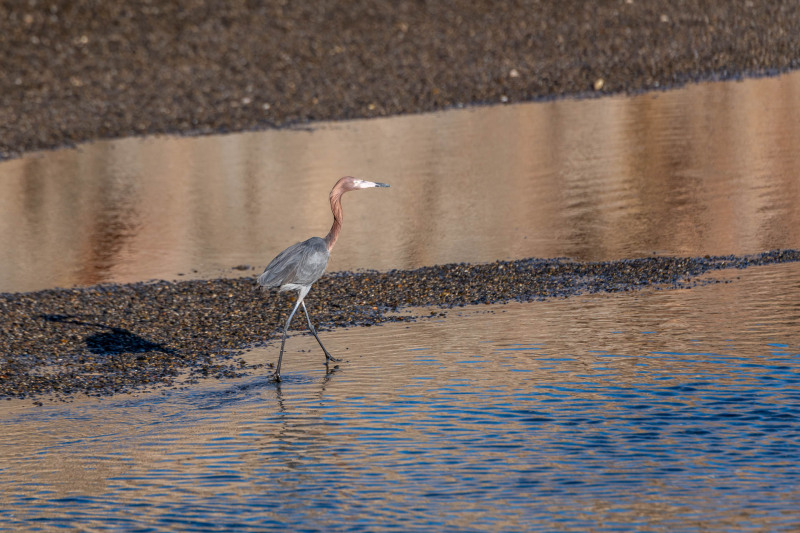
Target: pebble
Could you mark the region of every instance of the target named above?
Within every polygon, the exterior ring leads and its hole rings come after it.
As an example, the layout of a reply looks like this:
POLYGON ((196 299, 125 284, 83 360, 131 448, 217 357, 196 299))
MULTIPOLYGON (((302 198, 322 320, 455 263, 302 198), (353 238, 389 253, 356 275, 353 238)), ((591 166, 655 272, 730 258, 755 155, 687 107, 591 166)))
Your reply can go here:
POLYGON ((329 0, 278 2, 225 2, 201 0, 174 2, 76 0, 68 2, 0 2, 0 160, 32 150, 68 146, 90 140, 159 133, 202 134, 280 127, 325 119, 346 119, 424 112, 476 104, 530 101, 558 96, 641 91, 672 87, 692 81, 770 74, 800 68, 800 2, 734 2, 727 0, 686 0, 679 2, 586 2, 578 0, 492 3, 458 0, 421 4, 412 0, 355 0, 345 3, 329 0), (604 73, 601 88, 592 73, 604 73))
MULTIPOLYGON (((34 398, 67 399, 77 394, 104 396, 152 387, 173 386, 180 378, 189 383, 202 379, 240 376, 254 370, 239 357, 244 350, 278 338, 291 306, 291 296, 262 293, 251 278, 210 280, 165 281, 0 294, 0 398, 34 398)), ((384 272, 342 272, 326 275, 317 282, 305 301, 320 330, 342 327, 375 325, 391 321, 415 320, 413 316, 394 314, 403 307, 435 307, 443 310, 458 306, 562 298, 578 294, 630 291, 647 287, 686 288, 698 283, 697 276, 715 270, 800 261, 800 250, 778 250, 752 256, 696 257, 654 257, 604 262, 579 262, 563 259, 530 259, 479 264, 453 264, 384 272)), ((293 325, 302 330, 306 327, 301 319, 293 325)), ((436 316, 444 312, 427 310, 436 316)))

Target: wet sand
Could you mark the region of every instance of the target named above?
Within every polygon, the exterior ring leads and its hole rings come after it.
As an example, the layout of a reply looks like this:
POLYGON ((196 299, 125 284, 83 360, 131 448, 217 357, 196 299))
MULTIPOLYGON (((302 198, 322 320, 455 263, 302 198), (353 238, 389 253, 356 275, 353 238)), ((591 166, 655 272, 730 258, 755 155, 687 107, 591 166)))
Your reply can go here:
POLYGON ((789 2, 709 1, 659 2, 624 0, 596 2, 557 1, 488 3, 464 1, 433 3, 369 1, 340 2, 159 2, 17 2, 0 4, 0 159, 31 150, 57 147, 94 139, 158 133, 198 134, 275 127, 322 119, 346 119, 428 111, 463 105, 521 101, 567 95, 593 95, 670 87, 692 81, 774 73, 800 67, 800 4, 789 2))

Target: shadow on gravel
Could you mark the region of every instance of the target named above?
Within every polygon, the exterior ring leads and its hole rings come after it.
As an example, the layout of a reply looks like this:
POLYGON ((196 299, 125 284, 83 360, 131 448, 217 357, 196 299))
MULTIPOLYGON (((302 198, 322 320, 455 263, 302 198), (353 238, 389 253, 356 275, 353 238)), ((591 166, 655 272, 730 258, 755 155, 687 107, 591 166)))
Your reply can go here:
POLYGON ((92 353, 98 355, 118 355, 124 353, 140 353, 158 351, 174 356, 174 351, 159 344, 150 341, 125 329, 94 322, 86 322, 79 320, 74 316, 51 314, 40 315, 47 321, 102 329, 107 331, 94 333, 85 338, 87 349, 92 353))

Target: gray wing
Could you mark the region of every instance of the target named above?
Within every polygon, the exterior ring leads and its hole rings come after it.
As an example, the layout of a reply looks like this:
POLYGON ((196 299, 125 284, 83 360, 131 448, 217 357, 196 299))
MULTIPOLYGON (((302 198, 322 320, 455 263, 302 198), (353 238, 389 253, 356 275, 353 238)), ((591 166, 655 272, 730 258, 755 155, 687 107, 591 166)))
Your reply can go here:
POLYGON ((329 252, 323 238, 313 237, 307 240, 293 245, 286 249, 271 261, 264 271, 257 279, 258 284, 266 288, 283 286, 287 284, 310 285, 323 275, 329 259, 329 252))

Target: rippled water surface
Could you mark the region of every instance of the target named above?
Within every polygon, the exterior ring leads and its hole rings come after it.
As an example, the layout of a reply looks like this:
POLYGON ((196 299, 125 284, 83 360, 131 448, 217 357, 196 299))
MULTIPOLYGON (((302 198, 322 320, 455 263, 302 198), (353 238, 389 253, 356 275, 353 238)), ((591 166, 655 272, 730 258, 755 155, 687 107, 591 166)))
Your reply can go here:
MULTIPOLYGON (((430 531, 797 531, 800 513, 800 264, 790 264, 717 274, 719 282, 689 289, 589 296, 543 302, 462 308, 415 322, 324 332, 327 347, 348 360, 328 376, 313 337, 301 335, 290 338, 283 383, 276 385, 264 373, 243 379, 201 384, 187 389, 37 407, 10 401, 2 412, 0 523, 9 529, 153 530, 430 531)), ((276 345, 248 353, 253 361, 273 361, 276 345)))
POLYGON ((687 255, 753 253, 776 248, 800 248, 800 72, 774 78, 694 85, 668 92, 577 101, 572 100, 455 110, 442 113, 317 125, 310 131, 271 131, 199 138, 146 138, 89 144, 73 150, 35 154, 0 164, 0 292, 115 281, 174 279, 179 275, 213 277, 253 272, 230 270, 239 264, 261 268, 284 247, 314 235, 325 235, 332 222, 327 196, 337 177, 349 174, 392 184, 392 189, 366 191, 344 197, 345 225, 330 265, 330 270, 410 268, 452 262, 566 256, 585 261, 657 254, 687 255))

